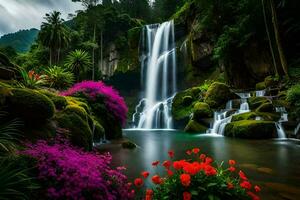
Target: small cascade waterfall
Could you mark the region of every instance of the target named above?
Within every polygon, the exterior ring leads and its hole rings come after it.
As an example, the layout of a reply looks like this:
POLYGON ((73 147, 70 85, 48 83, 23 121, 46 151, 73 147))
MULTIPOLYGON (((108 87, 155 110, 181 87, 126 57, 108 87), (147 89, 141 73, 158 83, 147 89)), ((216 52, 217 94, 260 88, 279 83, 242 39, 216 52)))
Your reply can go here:
POLYGON ((277 130, 278 138, 282 139, 286 138, 286 134, 284 129, 282 125, 283 122, 287 122, 288 120, 288 115, 286 110, 285 107, 276 107, 276 112, 280 112, 281 113, 281 117, 278 122, 275 123, 277 130))
POLYGON ((214 113, 214 121, 211 129, 208 130, 207 133, 218 134, 220 135, 224 135, 225 128, 227 124, 231 122, 232 118, 233 115, 242 113, 249 112, 249 105, 247 100, 250 96, 251 97, 250 93, 236 93, 241 97, 240 104, 240 108, 236 111, 233 110, 233 102, 234 101, 230 100, 226 103, 226 107, 224 111, 214 113))
POLYGON ((256 91, 256 97, 261 97, 265 96, 266 90, 258 90, 260 91, 256 91))
POLYGON ((142 63, 141 66, 141 81, 144 92, 144 96, 137 106, 132 120, 135 128, 144 129, 171 129, 172 127, 171 106, 173 97, 176 92, 176 50, 175 45, 174 22, 170 21, 159 24, 148 25, 144 27, 141 43, 142 54, 140 59, 142 63))

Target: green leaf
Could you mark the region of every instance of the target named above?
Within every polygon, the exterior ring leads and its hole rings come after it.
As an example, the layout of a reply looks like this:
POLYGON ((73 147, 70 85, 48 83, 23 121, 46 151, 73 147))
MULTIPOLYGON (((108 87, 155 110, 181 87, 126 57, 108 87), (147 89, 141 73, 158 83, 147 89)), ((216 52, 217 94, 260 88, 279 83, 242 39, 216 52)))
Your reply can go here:
POLYGON ((191 192, 192 195, 197 196, 199 193, 197 191, 193 190, 191 192))
POLYGON ((217 185, 217 183, 210 183, 206 186, 208 187, 212 187, 217 185))

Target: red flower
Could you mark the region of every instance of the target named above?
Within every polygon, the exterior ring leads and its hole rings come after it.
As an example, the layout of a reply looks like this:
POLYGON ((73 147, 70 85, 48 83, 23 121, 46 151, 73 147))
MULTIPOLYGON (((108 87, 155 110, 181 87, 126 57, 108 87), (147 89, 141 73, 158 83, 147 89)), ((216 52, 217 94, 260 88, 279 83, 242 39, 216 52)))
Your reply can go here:
POLYGON ((183 160, 179 160, 181 161, 177 161, 173 162, 173 167, 177 170, 179 170, 183 168, 185 161, 183 160))
POLYGON ((162 183, 162 179, 157 175, 156 175, 152 177, 152 182, 155 184, 161 184, 162 183))
POLYGON ((153 163, 152 161, 152 166, 157 166, 158 165, 160 161, 154 161, 153 163))
POLYGON ((146 191, 146 195, 148 195, 152 196, 153 194, 153 190, 151 189, 147 189, 146 191))
POLYGON ((236 168, 231 166, 232 167, 230 167, 227 169, 231 172, 233 172, 237 169, 236 168))
POLYGON ((136 178, 134 181, 135 186, 137 187, 141 187, 143 184, 143 180, 140 178, 136 178))
POLYGON ((145 171, 144 170, 141 174, 141 176, 144 176, 142 177, 147 178, 149 176, 149 172, 145 171))
POLYGON ((260 198, 256 195, 253 193, 249 191, 247 192, 248 196, 249 196, 253 199, 251 200, 260 200, 260 198))
POLYGON ((174 157, 174 152, 175 151, 171 150, 169 152, 168 150, 169 157, 172 158, 174 157))
POLYGON ((244 173, 244 172, 240 170, 239 173, 240 178, 243 180, 248 180, 248 179, 244 173))
POLYGON ((215 168, 209 165, 208 164, 205 168, 205 172, 207 176, 213 176, 217 174, 217 172, 215 168))
POLYGON ((201 164, 200 164, 197 162, 189 163, 187 162, 183 164, 183 170, 187 173, 191 175, 194 175, 198 173, 202 168, 201 164))
POLYGON ((169 169, 171 165, 171 161, 167 160, 168 161, 164 161, 162 165, 167 169, 169 169))
POLYGON ((236 161, 234 160, 229 160, 229 165, 235 165, 236 163, 236 161))
POLYGON ((213 161, 213 159, 209 157, 206 157, 205 160, 206 165, 207 164, 211 164, 213 161))
POLYGON ((191 178, 189 174, 182 174, 181 176, 180 174, 180 179, 183 186, 188 187, 189 186, 191 182, 191 178))
POLYGON ((192 151, 191 150, 187 150, 186 153, 187 155, 191 155, 192 153, 192 151))
POLYGON ((194 154, 198 154, 200 151, 200 149, 199 148, 196 148, 192 149, 192 150, 194 154))
POLYGON ((262 189, 258 186, 256 184, 254 188, 255 192, 260 192, 261 190, 262 189))
POLYGON ((207 157, 206 156, 205 154, 201 154, 199 158, 202 160, 203 160, 207 157))
POLYGON ((251 184, 249 181, 242 181, 244 182, 240 183, 240 186, 243 188, 250 190, 252 185, 251 184))
POLYGON ((172 173, 174 172, 168 169, 167 172, 168 176, 173 176, 174 173, 172 173))
POLYGON ((192 195, 190 195, 192 194, 188 192, 184 192, 183 195, 183 200, 191 200, 192 195))

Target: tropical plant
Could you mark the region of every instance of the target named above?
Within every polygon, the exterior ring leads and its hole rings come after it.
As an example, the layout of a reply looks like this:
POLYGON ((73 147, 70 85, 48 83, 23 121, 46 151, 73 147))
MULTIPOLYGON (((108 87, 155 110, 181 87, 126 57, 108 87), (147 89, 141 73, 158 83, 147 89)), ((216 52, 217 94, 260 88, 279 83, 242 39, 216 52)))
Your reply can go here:
POLYGON ((33 194, 33 190, 37 188, 37 185, 33 183, 33 178, 29 177, 28 174, 29 170, 30 169, 17 166, 16 162, 18 162, 18 160, 13 160, 13 158, 7 158, 1 158, 0 161, 0 199, 3 200, 8 200, 12 199, 17 200, 23 200, 30 199, 28 195, 33 194))
POLYGON ((60 58, 60 53, 61 49, 67 46, 70 40, 69 34, 67 28, 64 24, 64 20, 60 17, 61 13, 56 11, 53 12, 49 14, 46 14, 45 18, 46 22, 43 22, 41 26, 41 31, 39 32, 38 39, 41 43, 45 47, 49 48, 49 54, 50 66, 52 65, 53 57, 55 62, 59 62, 60 58), (56 53, 56 58, 54 57, 53 53, 56 53))
POLYGON ((12 152, 16 149, 16 146, 17 138, 20 137, 20 132, 19 128, 21 128, 22 124, 19 120, 15 119, 11 120, 6 120, 7 115, 8 114, 4 112, 0 112, 0 155, 12 152))
POLYGON ((74 96, 82 94, 86 97, 92 102, 99 102, 104 96, 104 102, 106 106, 107 109, 113 114, 114 118, 118 120, 122 125, 125 125, 128 109, 124 100, 119 94, 117 90, 110 86, 105 85, 103 82, 85 81, 76 84, 68 90, 64 92, 61 93, 61 95, 66 96, 74 96))
POLYGON ((30 88, 32 89, 37 88, 46 84, 46 76, 44 75, 40 75, 35 72, 36 71, 31 70, 28 72, 24 69, 20 68, 19 70, 22 78, 21 82, 18 83, 18 86, 25 88, 30 88))
POLYGON ((73 71, 76 77, 77 81, 79 81, 80 73, 82 72, 86 72, 91 66, 92 65, 91 58, 87 52, 80 50, 76 50, 71 52, 70 53, 67 57, 65 64, 66 67, 73 71))
POLYGON ((39 178, 45 185, 48 198, 53 199, 119 199, 128 200, 134 198, 134 191, 132 191, 131 186, 127 181, 127 177, 122 172, 125 167, 119 167, 113 170, 110 166, 112 157, 108 154, 101 155, 95 152, 85 152, 81 149, 74 147, 65 139, 60 136, 50 141, 39 140, 36 144, 27 144, 28 149, 20 153, 32 157, 37 160, 37 167, 39 174, 39 178))
MULTIPOLYGON (((223 168, 223 162, 219 165, 213 165, 213 159, 204 154, 200 154, 200 148, 194 148, 186 152, 189 156, 186 160, 170 161, 174 156, 174 151, 168 151, 170 160, 167 160, 160 164, 166 171, 167 176, 163 177, 156 175, 152 176, 151 180, 156 185, 153 190, 148 188, 145 195, 146 196, 145 200, 179 199, 189 200, 194 199, 204 200, 209 199, 247 199, 258 200, 260 199, 257 194, 261 189, 257 185, 253 187, 249 180, 243 171, 236 172, 236 161, 230 159, 228 163, 228 168, 223 168)), ((135 179, 134 183, 137 188, 143 186, 144 181, 150 174, 149 172, 145 171, 141 173, 141 177, 135 179)), ((151 165, 156 168, 160 163, 160 161, 154 161, 151 165)))
POLYGON ((74 81, 74 77, 73 73, 61 67, 57 66, 53 66, 45 70, 45 74, 47 75, 46 79, 50 87, 57 89, 64 89, 70 86, 71 86, 74 81))

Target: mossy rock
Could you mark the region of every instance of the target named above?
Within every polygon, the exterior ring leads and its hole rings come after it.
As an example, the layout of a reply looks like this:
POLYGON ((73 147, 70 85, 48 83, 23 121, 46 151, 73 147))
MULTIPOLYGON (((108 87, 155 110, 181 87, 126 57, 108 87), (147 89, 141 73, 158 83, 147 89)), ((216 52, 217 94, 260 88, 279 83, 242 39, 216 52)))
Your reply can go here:
POLYGON ((226 84, 217 82, 214 82, 209 88, 206 94, 204 101, 205 102, 212 108, 219 108, 227 103, 229 100, 239 98, 236 94, 234 94, 226 84))
POLYGON ((277 86, 279 82, 277 81, 279 80, 277 80, 271 76, 269 76, 265 78, 264 81, 266 88, 271 87, 277 86))
POLYGON ((256 109, 256 112, 275 112, 275 108, 272 103, 267 102, 262 104, 256 109))
POLYGON ((55 118, 60 128, 68 129, 69 131, 68 137, 69 137, 73 145, 75 145, 83 148, 86 150, 91 150, 92 148, 92 142, 93 140, 92 135, 92 131, 89 126, 86 120, 81 118, 81 116, 74 112, 73 113, 69 112, 62 111, 58 113, 57 113, 55 118))
POLYGON ((280 91, 277 96, 278 99, 281 100, 286 100, 287 96, 287 91, 280 91))
POLYGON ((279 99, 277 100, 273 100, 272 102, 275 107, 282 107, 289 108, 290 107, 290 103, 286 100, 279 99))
POLYGON ((76 97, 65 97, 67 101, 68 105, 72 105, 79 106, 85 109, 85 111, 89 114, 91 113, 91 109, 89 105, 88 104, 85 99, 76 97))
POLYGON ((191 88, 184 91, 178 92, 175 96, 173 100, 172 107, 172 115, 175 121, 178 120, 189 120, 193 108, 193 104, 199 100, 201 95, 201 91, 200 88, 194 87, 195 88, 191 88))
POLYGON ((199 123, 194 120, 190 120, 186 126, 184 130, 185 132, 192 133, 206 133, 206 131, 208 128, 203 125, 199 123))
POLYGON ((134 149, 138 146, 136 144, 130 141, 126 141, 122 143, 122 148, 127 149, 134 149))
POLYGON ((262 90, 266 89, 266 87, 265 82, 260 82, 256 84, 256 90, 262 90))
POLYGON ((65 97, 61 96, 59 96, 59 95, 49 91, 45 90, 39 90, 39 92, 47 96, 54 104, 56 109, 61 110, 65 108, 68 104, 68 103, 65 97))
POLYGON ((12 89, 11 92, 11 96, 10 94, 7 98, 7 104, 9 112, 13 114, 16 117, 18 117, 22 119, 27 122, 35 123, 37 122, 44 121, 53 117, 54 113, 55 107, 52 101, 46 96, 36 91, 29 89, 12 89))
POLYGON ((248 100, 249 105, 250 109, 255 109, 259 107, 260 106, 265 103, 269 103, 271 102, 268 98, 264 97, 250 97, 248 100))
POLYGON ((208 118, 212 117, 213 113, 213 112, 210 108, 210 106, 206 103, 201 102, 197 102, 194 106, 193 111, 193 119, 198 122, 203 118, 208 118))
POLYGON ((275 124, 274 122, 268 121, 247 120, 244 120, 240 121, 232 122, 226 125, 224 135, 230 137, 242 138, 247 139, 265 139, 274 138, 277 136, 275 124))
POLYGON ((276 113, 260 112, 246 112, 248 113, 243 113, 235 115, 232 116, 232 122, 246 120, 255 120, 257 116, 262 118, 262 120, 269 121, 274 121, 274 122, 279 120, 281 116, 280 113, 276 113))
POLYGON ((184 104, 182 105, 188 106, 192 104, 193 102, 193 97, 191 96, 184 96, 183 99, 182 103, 184 104))
POLYGON ((77 105, 68 105, 64 110, 65 113, 75 113, 81 117, 83 119, 87 121, 88 119, 87 115, 88 115, 84 108, 77 105))

